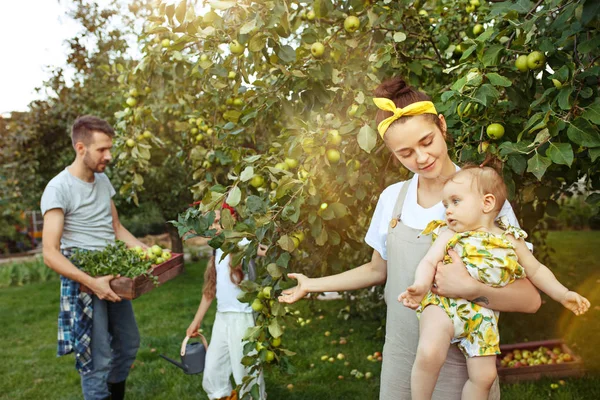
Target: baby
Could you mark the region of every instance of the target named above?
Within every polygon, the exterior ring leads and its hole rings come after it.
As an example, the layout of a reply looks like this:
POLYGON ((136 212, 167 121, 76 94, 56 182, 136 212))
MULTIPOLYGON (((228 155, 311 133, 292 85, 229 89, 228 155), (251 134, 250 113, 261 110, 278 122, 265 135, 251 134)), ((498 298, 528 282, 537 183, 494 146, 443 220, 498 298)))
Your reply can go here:
POLYGON ((405 306, 416 310, 420 320, 420 333, 416 359, 412 369, 411 382, 412 399, 430 399, 450 344, 455 342, 467 358, 467 367, 469 378, 463 389, 463 399, 487 399, 491 387, 496 377, 496 354, 500 353, 499 346, 498 313, 464 299, 445 298, 430 292, 438 261, 451 262, 447 252, 452 248, 460 256, 472 277, 493 287, 501 287, 526 276, 535 286, 579 316, 586 312, 591 304, 587 299, 563 286, 548 268, 540 263, 527 248, 524 240, 528 235, 519 228, 508 226, 504 220, 496 220, 506 198, 506 187, 500 175, 493 168, 472 166, 464 168, 452 176, 443 187, 443 203, 446 209, 446 221, 431 221, 422 234, 432 234, 434 243, 417 267, 414 283, 405 290, 398 298, 405 306))

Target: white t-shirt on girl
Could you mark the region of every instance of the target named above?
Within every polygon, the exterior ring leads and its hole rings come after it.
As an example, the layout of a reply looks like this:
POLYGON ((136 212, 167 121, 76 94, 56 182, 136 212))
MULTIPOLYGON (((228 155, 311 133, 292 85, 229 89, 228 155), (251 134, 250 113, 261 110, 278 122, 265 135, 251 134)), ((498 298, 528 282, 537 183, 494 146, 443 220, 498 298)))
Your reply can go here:
MULTIPOLYGON (((252 308, 246 303, 242 303, 236 299, 243 291, 231 281, 230 274, 230 255, 221 260, 224 252, 220 249, 217 248, 215 258, 216 276, 216 288, 217 310, 219 312, 235 312, 252 313, 252 308)), ((246 238, 239 242, 240 247, 250 243, 246 238)))
MULTIPOLYGON (((387 249, 386 242, 389 224, 393 217, 393 210, 402 187, 405 181, 390 185, 381 193, 368 230, 365 238, 365 242, 374 249, 378 251, 384 260, 387 260, 387 249)), ((401 217, 403 223, 409 227, 416 229, 424 229, 431 220, 445 220, 445 208, 441 201, 430 208, 424 208, 417 203, 418 174, 415 174, 410 183, 405 201, 402 208, 401 217)), ((510 225, 519 227, 518 222, 510 203, 506 201, 498 217, 506 216, 510 225)), ((456 165, 457 172, 460 168, 456 165)))

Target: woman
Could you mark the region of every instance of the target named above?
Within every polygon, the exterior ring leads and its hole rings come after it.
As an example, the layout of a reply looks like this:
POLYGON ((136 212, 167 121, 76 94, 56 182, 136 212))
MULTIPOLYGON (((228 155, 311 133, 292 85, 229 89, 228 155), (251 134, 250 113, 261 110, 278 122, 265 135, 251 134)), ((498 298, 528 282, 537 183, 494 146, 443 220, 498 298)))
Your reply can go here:
MULTIPOLYGON (((403 79, 397 77, 381 84, 375 91, 377 105, 380 109, 376 116, 379 132, 390 151, 414 176, 411 180, 394 184, 385 189, 381 194, 365 240, 374 249, 371 262, 334 276, 312 279, 300 274, 288 274, 289 278, 297 279, 297 286, 283 292, 279 299, 282 302, 292 303, 313 292, 353 290, 385 283, 385 300, 387 305, 386 336, 383 353, 380 400, 410 399, 410 377, 418 342, 418 321, 415 314, 395 299, 413 282, 416 268, 430 246, 432 238, 417 236, 431 220, 444 218, 445 210, 441 202, 443 182, 459 168, 448 157, 447 138, 447 126, 443 115, 438 115, 428 96, 406 85, 403 79)), ((435 292, 446 297, 464 298, 498 311, 535 313, 541 304, 540 295, 528 280, 522 279, 502 288, 493 288, 471 278, 457 253, 451 253, 453 263, 445 265, 438 264, 435 276, 435 292)), ((444 366, 441 370, 433 399, 460 399, 463 386, 468 377, 464 357, 455 346, 451 346, 444 366)), ((500 214, 508 217, 510 224, 519 226, 510 204, 506 202, 500 214)), ((490 394, 490 399, 500 399, 499 388, 497 382, 490 394)))

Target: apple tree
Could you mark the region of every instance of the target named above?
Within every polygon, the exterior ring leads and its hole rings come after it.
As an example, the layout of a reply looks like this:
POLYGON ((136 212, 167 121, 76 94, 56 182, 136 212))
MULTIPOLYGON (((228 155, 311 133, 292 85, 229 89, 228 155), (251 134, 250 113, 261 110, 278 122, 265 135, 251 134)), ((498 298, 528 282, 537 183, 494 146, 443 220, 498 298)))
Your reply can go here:
MULTIPOLYGON (((432 96, 438 110, 446 116, 453 141, 452 155, 456 162, 496 162, 501 166, 514 206, 539 250, 543 250, 543 215, 558 212, 557 198, 580 179, 591 189, 598 187, 598 157, 600 150, 598 79, 600 72, 598 2, 549 0, 487 1, 395 1, 211 1, 203 8, 185 0, 178 2, 135 2, 130 10, 143 20, 143 30, 138 39, 142 54, 139 62, 106 72, 120 82, 125 108, 116 114, 119 131, 119 168, 124 177, 121 193, 134 199, 158 185, 175 187, 171 197, 185 196, 188 190, 198 203, 181 214, 175 224, 182 236, 213 235, 211 244, 233 254, 236 261, 254 257, 259 243, 270 246, 267 256, 258 260, 258 278, 244 283, 245 298, 258 312, 257 326, 248 332, 245 363, 255 367, 276 362, 285 367, 290 366, 281 324, 288 311, 275 300, 288 271, 300 271, 312 276, 340 272, 367 261, 371 250, 362 241, 379 194, 389 184, 409 177, 376 134, 371 93, 387 77, 399 75, 432 96), (221 220, 225 231, 216 237, 209 229, 216 208, 224 201, 237 208, 237 220, 225 210, 221 220), (252 242, 240 253, 237 244, 243 236, 252 242), (175 165, 182 175, 168 175, 162 171, 175 165)), ((597 203, 597 194, 587 199, 597 203)))

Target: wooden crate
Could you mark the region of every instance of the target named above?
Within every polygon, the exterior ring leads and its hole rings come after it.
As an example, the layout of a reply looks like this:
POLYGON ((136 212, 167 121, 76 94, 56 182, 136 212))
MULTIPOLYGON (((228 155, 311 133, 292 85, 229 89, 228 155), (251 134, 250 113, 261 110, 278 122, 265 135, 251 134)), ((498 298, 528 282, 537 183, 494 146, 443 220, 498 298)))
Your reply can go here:
MULTIPOLYGON (((111 289, 119 296, 123 299, 131 300, 139 297, 143 294, 152 290, 156 287, 152 279, 145 276, 140 276, 133 278, 122 277, 113 279, 110 283, 111 289)), ((153 265, 151 271, 153 275, 158 277, 158 282, 159 286, 172 279, 183 272, 184 266, 182 253, 173 253, 170 259, 161 264, 153 265)), ((91 293, 90 289, 83 285, 80 285, 80 290, 84 292, 91 293)))
POLYGON ((500 347, 502 354, 497 356, 497 365, 498 373, 501 382, 512 383, 528 380, 537 380, 543 377, 557 378, 570 377, 581 377, 585 372, 582 359, 578 356, 560 339, 549 340, 502 345, 500 347), (505 367, 501 367, 500 362, 507 353, 517 349, 535 351, 541 346, 547 347, 551 350, 555 347, 560 347, 563 353, 568 353, 573 360, 559 364, 545 364, 530 366, 524 366, 516 368, 505 367))

